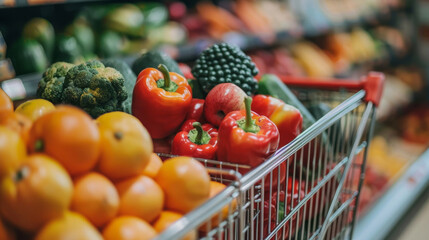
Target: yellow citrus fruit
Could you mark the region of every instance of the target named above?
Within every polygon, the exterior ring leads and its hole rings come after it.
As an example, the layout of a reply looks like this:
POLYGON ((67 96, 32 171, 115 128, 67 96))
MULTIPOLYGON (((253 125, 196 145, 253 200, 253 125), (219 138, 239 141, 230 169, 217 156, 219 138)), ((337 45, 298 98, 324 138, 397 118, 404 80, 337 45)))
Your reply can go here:
POLYGON ((25 116, 31 120, 32 121, 34 121, 43 115, 54 110, 55 110, 55 106, 50 102, 46 100, 42 99, 32 99, 34 100, 29 100, 19 105, 15 110, 15 112, 19 113, 25 116))
MULTIPOLYGON (((211 228, 217 227, 219 225, 220 221, 222 221, 227 218, 227 217, 229 213, 229 206, 230 205, 226 206, 222 209, 221 213, 215 214, 211 219, 211 228)), ((215 181, 211 181, 210 184, 210 198, 214 197, 226 188, 226 185, 223 184, 215 181)), ((234 212, 237 206, 235 198, 231 203, 231 210, 234 212)), ((207 228, 207 224, 203 224, 199 229, 204 232, 207 228)))
POLYGON ((24 142, 20 135, 16 132, 4 126, 0 126, 0 177, 8 173, 17 169, 21 165, 24 160, 26 156, 26 147, 24 142))
POLYGON ((25 231, 36 231, 49 221, 62 215, 65 210, 70 206, 73 188, 72 180, 63 167, 57 162, 48 156, 40 154, 35 154, 28 157, 15 172, 3 177, 0 182, 0 210, 3 218, 25 231))
POLYGON ((0 90, 0 118, 2 114, 7 113, 13 112, 13 103, 12 101, 6 93, 1 89, 0 90))
POLYGON ((89 223, 83 216, 77 213, 67 211, 60 217, 53 220, 49 222, 40 230, 35 238, 35 240, 93 240, 103 240, 103 238, 96 228, 89 223))
POLYGON ((209 198, 210 190, 210 177, 204 166, 196 160, 190 157, 176 157, 168 159, 164 162, 156 177, 156 181, 164 191, 165 195, 165 205, 167 209, 179 212, 185 214, 202 204, 209 198))
POLYGON ((157 233, 150 224, 145 221, 133 216, 123 216, 116 218, 112 221, 109 224, 103 231, 103 236, 105 240, 149 240, 155 237, 157 233))
POLYGON ((162 165, 163 164, 161 159, 156 153, 152 153, 151 157, 148 164, 145 169, 144 168, 143 174, 152 178, 155 178, 159 171, 162 165))
POLYGON ((118 183, 116 185, 120 198, 120 205, 118 214, 121 215, 135 216, 140 218, 148 222, 152 222, 158 217, 162 210, 164 205, 164 194, 161 188, 154 180, 149 177, 141 175, 141 176, 131 178, 118 183))
POLYGON ((152 140, 148 132, 138 119, 131 115, 123 112, 112 112, 101 115, 97 120, 98 126, 100 131, 101 141, 101 153, 98 167, 99 171, 112 180, 116 180, 136 176, 142 173, 149 161, 153 152, 153 145, 152 140))
MULTIPOLYGON (((162 211, 159 217, 153 225, 155 229, 158 233, 160 233, 166 229, 172 224, 178 220, 182 217, 182 215, 178 213, 170 211, 162 211)), ((185 235, 182 239, 183 240, 192 240, 197 239, 197 234, 195 230, 193 230, 185 235)))
POLYGON ((59 106, 53 111, 42 116, 35 121, 30 131, 29 138, 27 146, 31 152, 37 152, 44 153, 54 158, 63 165, 70 174, 75 176, 81 174, 89 172, 96 166, 100 152, 100 134, 97 126, 91 117, 81 109, 71 106, 59 106))
POLYGON ((119 206, 119 196, 115 187, 111 181, 99 173, 91 172, 76 179, 74 183, 74 189, 71 207, 72 210, 81 214, 89 220, 95 227, 102 227, 116 216, 119 206))

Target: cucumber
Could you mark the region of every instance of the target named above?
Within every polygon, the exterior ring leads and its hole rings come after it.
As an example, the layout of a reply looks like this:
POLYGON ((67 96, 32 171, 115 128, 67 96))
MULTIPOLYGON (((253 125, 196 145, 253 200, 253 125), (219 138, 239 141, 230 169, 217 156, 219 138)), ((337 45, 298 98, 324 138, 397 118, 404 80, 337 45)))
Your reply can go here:
MULTIPOLYGON (((335 144, 340 144, 340 148, 345 142, 344 135, 342 132, 341 123, 342 122, 338 121, 331 126, 331 130, 328 137, 329 137, 330 143, 335 144)), ((317 120, 324 116, 330 111, 333 110, 328 105, 322 102, 317 102, 319 103, 313 103, 309 105, 308 109, 313 115, 317 120)))
POLYGON ((258 83, 258 93, 272 96, 278 98, 282 100, 286 103, 295 107, 300 111, 303 118, 303 130, 304 130, 311 126, 311 125, 317 121, 309 111, 292 92, 276 75, 270 74, 264 74, 258 83))

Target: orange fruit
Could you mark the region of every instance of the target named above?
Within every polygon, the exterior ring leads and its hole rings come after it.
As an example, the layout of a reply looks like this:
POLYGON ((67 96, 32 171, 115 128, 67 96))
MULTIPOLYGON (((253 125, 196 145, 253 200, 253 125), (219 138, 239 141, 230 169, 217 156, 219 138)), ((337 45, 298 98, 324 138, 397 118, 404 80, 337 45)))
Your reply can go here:
POLYGON ((0 239, 3 240, 15 240, 16 238, 15 234, 11 228, 9 228, 0 218, 0 239))
POLYGON ((156 177, 156 181, 164 191, 165 195, 165 205, 167 209, 179 212, 185 214, 197 207, 207 200, 209 198, 210 190, 210 177, 204 166, 196 160, 190 157, 176 157, 168 159, 164 162, 156 177))
POLYGON ((105 240, 148 240, 154 238, 157 234, 157 233, 150 224, 136 217, 130 216, 123 216, 116 218, 112 221, 109 224, 103 231, 103 236, 105 240))
POLYGON ((164 205, 164 194, 161 188, 155 181, 150 178, 142 175, 125 180, 115 185, 117 189, 120 197, 120 205, 118 214, 121 215, 135 216, 140 218, 148 222, 152 222, 158 217, 162 210, 164 205))
MULTIPOLYGON (((160 233, 166 229, 173 223, 180 219, 182 215, 178 213, 170 211, 162 211, 159 217, 153 225, 155 229, 158 233, 160 233)), ((197 234, 195 230, 192 231, 187 233, 182 239, 183 240, 192 240, 197 239, 197 234)))
POLYGON ((115 187, 111 181, 99 173, 92 172, 80 177, 74 182, 74 189, 71 206, 72 210, 81 214, 89 220, 95 227, 102 227, 116 216, 119 206, 119 196, 115 187))
MULTIPOLYGON (((211 219, 211 228, 217 227, 219 225, 220 221, 222 221, 227 218, 229 211, 229 204, 222 209, 221 213, 215 214, 211 219)), ((215 181, 211 181, 210 184, 210 198, 214 197, 226 188, 226 185, 223 184, 215 181)), ((235 198, 231 203, 231 209, 233 212, 236 208, 236 203, 235 198)), ((205 224, 200 227, 200 230, 205 231, 207 226, 206 224, 205 224)))
POLYGON ((32 99, 34 100, 29 100, 21 104, 16 108, 15 112, 23 115, 30 119, 33 123, 36 119, 45 114, 54 110, 55 110, 55 106, 50 102, 46 100, 42 99, 32 99))
POLYGON ((25 231, 36 231, 46 223, 51 220, 60 216, 69 206, 71 201, 73 188, 72 181, 63 167, 50 157, 40 154, 36 154, 28 157, 24 163, 14 172, 9 174, 2 179, 0 183, 0 210, 4 218, 13 224, 25 231))
POLYGON ((159 171, 162 165, 163 164, 161 159, 156 153, 152 153, 151 157, 148 164, 145 169, 144 168, 143 174, 152 178, 155 178, 159 171))
POLYGON ((100 148, 100 135, 96 124, 88 114, 78 108, 69 106, 59 106, 57 109, 42 116, 35 121, 30 131, 28 146, 31 152, 43 152, 59 161, 71 175, 81 174, 90 171, 96 164, 99 156, 100 148))
POLYGON ((15 132, 10 129, 0 125, 0 157, 1 155, 0 162, 0 178, 8 172, 13 171, 19 167, 24 160, 26 156, 26 147, 24 142, 22 138, 15 132))
POLYGON ((96 228, 89 223, 88 220, 78 213, 66 211, 62 216, 53 220, 49 222, 40 230, 34 240, 51 240, 55 239, 60 240, 60 239, 69 240, 103 240, 103 238, 96 228))
POLYGON ((15 131, 20 134, 20 135, 26 143, 27 142, 30 129, 32 125, 32 123, 30 119, 21 114, 13 112, 8 112, 3 114, 0 118, 0 125, 5 126, 15 131))
POLYGON ((109 178, 116 180, 136 176, 142 173, 149 162, 153 150, 153 146, 151 138, 148 132, 138 119, 131 115, 123 112, 111 112, 102 115, 96 119, 99 127, 101 138, 101 153, 98 167, 100 172, 109 178))
POLYGON ((6 93, 1 89, 0 90, 0 118, 3 113, 13 112, 14 106, 13 108, 13 103, 12 101, 6 93))

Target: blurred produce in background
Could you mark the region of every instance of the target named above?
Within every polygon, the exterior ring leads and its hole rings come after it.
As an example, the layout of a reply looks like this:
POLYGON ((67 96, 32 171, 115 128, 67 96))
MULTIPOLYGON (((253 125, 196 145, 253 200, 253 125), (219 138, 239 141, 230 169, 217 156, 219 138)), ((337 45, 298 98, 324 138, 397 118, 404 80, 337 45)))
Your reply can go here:
MULTIPOLYGON (((5 9, 0 8, 0 82, 1 87, 13 99, 19 101, 35 97, 37 85, 47 67, 58 61, 79 64, 92 59, 99 59, 106 65, 118 66, 125 71, 129 79, 136 78, 143 65, 150 65, 152 57, 164 61, 168 55, 179 63, 167 64, 171 71, 192 75, 189 69, 203 50, 216 43, 225 42, 239 47, 249 55, 259 70, 256 80, 266 73, 275 74, 283 77, 294 76, 304 76, 316 79, 329 78, 357 79, 371 71, 381 71, 387 75, 383 96, 378 109, 375 136, 370 148, 365 180, 361 196, 360 212, 364 213, 404 172, 429 144, 429 116, 427 71, 420 66, 427 64, 418 60, 415 25, 410 1, 400 0, 368 0, 364 1, 346 0, 302 0, 279 1, 272 0, 194 1, 140 1, 120 2, 96 1, 85 4, 64 4, 5 9), (132 71, 125 64, 132 66, 132 71)), ((18 1, 0 1, 0 5, 20 5, 18 1)), ((132 88, 132 81, 128 80, 128 90, 132 88)), ((132 91, 127 91, 128 96, 132 96, 132 91)), ((129 110, 129 103, 124 103, 129 110)))

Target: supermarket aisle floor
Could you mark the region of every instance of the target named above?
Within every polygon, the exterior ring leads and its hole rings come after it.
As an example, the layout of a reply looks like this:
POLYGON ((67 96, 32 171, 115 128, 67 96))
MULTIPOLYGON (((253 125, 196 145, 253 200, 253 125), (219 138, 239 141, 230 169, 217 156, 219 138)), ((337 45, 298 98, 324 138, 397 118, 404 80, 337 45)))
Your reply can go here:
POLYGON ((429 239, 429 229, 428 225, 429 221, 429 200, 427 197, 425 202, 414 216, 408 223, 407 227, 402 232, 397 239, 400 240, 416 240, 429 239))
POLYGON ((388 235, 384 240, 424 240, 429 239, 429 229, 428 225, 429 219, 429 186, 426 186, 425 190, 424 190, 412 205, 410 209, 407 210, 405 214, 394 227, 388 235))

